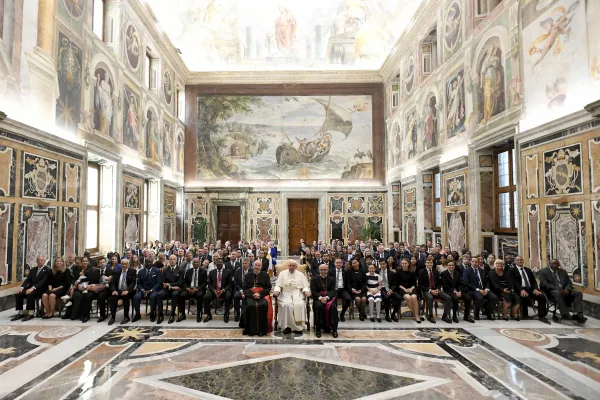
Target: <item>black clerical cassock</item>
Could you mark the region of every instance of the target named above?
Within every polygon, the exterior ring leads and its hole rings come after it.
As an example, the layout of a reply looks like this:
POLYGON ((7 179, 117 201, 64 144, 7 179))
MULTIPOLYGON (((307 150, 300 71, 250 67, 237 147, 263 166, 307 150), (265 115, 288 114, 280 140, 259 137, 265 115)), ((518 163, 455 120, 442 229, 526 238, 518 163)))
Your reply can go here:
POLYGON ((243 318, 242 325, 244 329, 243 334, 252 336, 257 334, 263 336, 273 329, 271 325, 273 316, 272 306, 270 299, 271 281, 267 272, 261 271, 259 274, 251 273, 246 274, 243 284, 243 288, 245 297, 245 307, 243 307, 243 318), (258 300, 253 297, 256 292, 261 296, 258 300))
POLYGON ((311 278, 311 290, 313 299, 313 308, 315 323, 315 327, 316 331, 337 332, 338 322, 338 316, 335 297, 337 293, 335 286, 335 278, 329 276, 323 277, 319 275, 311 278), (328 297, 327 301, 325 304, 318 298, 328 297))

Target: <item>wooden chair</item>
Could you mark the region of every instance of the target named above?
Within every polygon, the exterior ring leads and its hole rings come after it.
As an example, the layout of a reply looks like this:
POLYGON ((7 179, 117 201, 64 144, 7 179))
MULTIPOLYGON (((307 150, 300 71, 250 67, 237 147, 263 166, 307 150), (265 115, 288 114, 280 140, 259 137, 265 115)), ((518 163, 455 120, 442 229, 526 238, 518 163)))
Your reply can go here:
MULTIPOLYGON (((277 300, 273 301, 275 309, 273 318, 274 320, 274 330, 278 330, 278 307, 279 309, 278 303, 280 303, 277 300)), ((306 315, 307 321, 306 319, 307 330, 310 331, 310 301, 306 300, 306 315)), ((297 270, 302 273, 306 275, 310 268, 305 264, 300 264, 302 265, 298 265, 297 270)), ((281 264, 277 264, 275 267, 277 272, 277 276, 281 272, 288 269, 287 265, 281 264)), ((310 276, 308 276, 309 284, 310 282, 310 276)))

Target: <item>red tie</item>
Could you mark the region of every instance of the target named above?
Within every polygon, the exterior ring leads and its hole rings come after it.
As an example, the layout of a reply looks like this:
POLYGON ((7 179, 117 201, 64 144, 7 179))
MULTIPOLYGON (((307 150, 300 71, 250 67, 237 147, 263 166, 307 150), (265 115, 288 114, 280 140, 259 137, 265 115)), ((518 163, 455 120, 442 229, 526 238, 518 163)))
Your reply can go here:
POLYGON ((429 277, 430 285, 430 289, 434 289, 435 288, 434 283, 433 277, 432 270, 429 270, 429 277))
POLYGON ((221 272, 222 271, 218 270, 217 283, 217 290, 220 290, 221 286, 221 272))

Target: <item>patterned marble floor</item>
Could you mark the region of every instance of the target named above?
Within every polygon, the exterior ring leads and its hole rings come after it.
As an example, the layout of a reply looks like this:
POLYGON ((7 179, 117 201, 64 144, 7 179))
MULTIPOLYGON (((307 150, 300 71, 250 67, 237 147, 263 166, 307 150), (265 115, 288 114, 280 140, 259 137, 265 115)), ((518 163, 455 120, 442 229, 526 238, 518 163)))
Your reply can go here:
POLYGON ((76 399, 250 399, 455 399, 600 399, 600 321, 590 319, 584 328, 570 323, 548 325, 535 321, 506 322, 502 321, 479 321, 475 324, 416 323, 405 319, 398 323, 377 323, 350 321, 341 324, 339 339, 324 334, 320 339, 307 331, 300 337, 278 333, 260 339, 244 337, 234 325, 216 321, 205 324, 187 320, 181 323, 156 325, 142 319, 139 324, 123 326, 92 322, 84 324, 54 319, 46 321, 37 319, 24 323, 10 323, 11 310, 0 313, 0 398, 41 400, 76 399))

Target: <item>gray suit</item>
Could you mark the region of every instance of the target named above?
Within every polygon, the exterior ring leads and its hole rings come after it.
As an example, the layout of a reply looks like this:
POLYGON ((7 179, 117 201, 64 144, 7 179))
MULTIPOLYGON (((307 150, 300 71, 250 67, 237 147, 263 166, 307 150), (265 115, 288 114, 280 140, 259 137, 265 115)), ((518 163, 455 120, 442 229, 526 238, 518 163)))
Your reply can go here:
POLYGON ((540 287, 548 296, 553 298, 560 310, 561 316, 566 316, 569 314, 568 303, 572 303, 574 312, 578 314, 583 314, 583 308, 582 293, 573 289, 572 282, 565 269, 559 268, 555 274, 549 266, 540 270, 540 287), (568 290, 568 294, 561 295, 560 290, 568 290))

